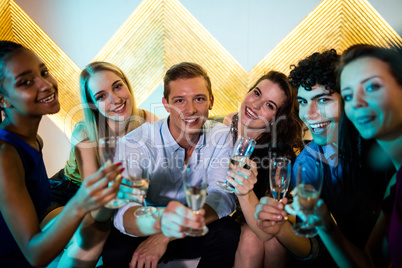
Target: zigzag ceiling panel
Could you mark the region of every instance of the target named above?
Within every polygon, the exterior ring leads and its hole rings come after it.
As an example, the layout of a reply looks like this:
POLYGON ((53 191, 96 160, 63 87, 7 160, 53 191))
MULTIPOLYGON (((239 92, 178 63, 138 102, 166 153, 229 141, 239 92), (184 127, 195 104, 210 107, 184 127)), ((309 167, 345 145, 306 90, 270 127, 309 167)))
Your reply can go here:
MULTIPOLYGON (((163 75, 171 65, 184 61, 193 61, 201 64, 208 72, 211 78, 215 97, 215 105, 211 115, 223 115, 236 110, 248 87, 271 68, 289 74, 289 66, 315 51, 321 51, 333 47, 339 52, 356 43, 368 43, 384 46, 392 45, 402 47, 402 40, 388 24, 366 0, 324 0, 248 73, 237 62, 192 15, 183 6, 178 0, 144 0, 107 43, 94 59, 112 62, 123 69, 131 81, 137 102, 140 106, 162 83, 163 75)), ((42 58, 58 81, 62 108, 61 112, 50 117, 69 137, 73 123, 81 117, 79 111, 78 80, 80 70, 73 62, 26 14, 13 0, 0 0, 0 39, 12 40, 23 44, 33 50, 42 58)))
POLYGON ((249 86, 261 76, 267 69, 275 69, 289 75, 290 70, 289 66, 296 63, 301 59, 311 54, 316 51, 322 51, 327 49, 334 48, 340 53, 351 45, 361 43, 365 43, 388 47, 392 44, 398 47, 402 47, 402 39, 375 10, 366 0, 324 0, 294 29, 270 52, 249 72, 249 86))
POLYGON ((4 39, 14 41, 22 44, 36 53, 44 62, 52 74, 58 82, 59 97, 61 105, 61 109, 59 113, 51 116, 51 120, 61 129, 65 131, 66 135, 70 137, 73 124, 82 117, 78 92, 78 78, 81 70, 75 64, 38 26, 14 1, 1 1, 0 4, 2 10, 1 14, 9 14, 8 18, 0 16, 1 31, 0 39, 4 39), (3 32, 8 33, 12 32, 12 36, 8 35, 3 36, 3 32))
POLYGON ((247 73, 233 58, 185 8, 176 0, 164 0, 160 1, 144 0, 137 9, 105 46, 95 59, 114 62, 120 66, 128 75, 134 90, 137 103, 141 104, 162 82, 164 74, 171 65, 184 61, 196 62, 203 66, 211 77, 215 101, 215 106, 210 115, 221 115, 237 109, 237 101, 243 97, 247 81, 247 73), (124 57, 124 63, 117 61, 124 57))
POLYGON ((11 18, 11 14, 8 1, 0 1, 0 26, 1 24, 0 31, 0 35, 1 39, 11 41, 13 40, 13 35, 11 18))

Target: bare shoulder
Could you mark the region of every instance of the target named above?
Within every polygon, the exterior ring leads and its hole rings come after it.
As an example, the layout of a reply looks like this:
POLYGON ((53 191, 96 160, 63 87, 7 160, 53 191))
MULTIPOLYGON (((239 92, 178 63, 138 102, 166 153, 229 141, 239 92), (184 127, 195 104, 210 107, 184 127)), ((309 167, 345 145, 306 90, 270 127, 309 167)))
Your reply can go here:
POLYGON ((97 151, 97 144, 94 142, 87 140, 85 140, 80 142, 76 145, 76 148, 75 153, 77 157, 77 153, 78 154, 88 157, 88 156, 93 157, 96 155, 97 151))
POLYGON ((144 112, 144 118, 145 122, 152 123, 153 123, 158 120, 158 117, 156 115, 149 111, 145 110, 143 110, 144 112))
MULTIPOLYGON (((8 164, 13 162, 17 160, 21 161, 19 154, 16 148, 7 142, 3 140, 0 139, 0 162, 3 164, 8 164)), ((5 165, 1 165, 1 168, 5 167, 3 166, 5 165)))
POLYGON ((8 190, 15 189, 19 185, 25 185, 24 180, 25 173, 21 158, 16 148, 8 143, 0 139, 0 187, 2 194, 1 194, 3 199, 6 194, 11 192, 8 190))
POLYGON ((88 134, 87 129, 85 123, 80 121, 75 125, 72 133, 71 140, 72 144, 75 145, 84 141, 88 139, 88 134))
POLYGON ((96 143, 95 143, 88 140, 78 143, 75 150, 75 155, 78 166, 79 172, 81 176, 81 180, 95 173, 99 168, 99 163, 97 155, 97 148, 96 143))
POLYGON ((234 112, 229 114, 224 118, 223 123, 224 124, 228 126, 230 126, 232 122, 233 116, 238 112, 234 112))

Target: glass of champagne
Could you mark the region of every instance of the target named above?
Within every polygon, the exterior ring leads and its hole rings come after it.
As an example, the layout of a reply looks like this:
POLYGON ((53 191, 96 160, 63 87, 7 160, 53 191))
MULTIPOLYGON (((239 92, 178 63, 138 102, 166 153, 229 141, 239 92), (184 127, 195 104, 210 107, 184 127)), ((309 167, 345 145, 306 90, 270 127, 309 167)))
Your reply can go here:
POLYGON ((131 158, 126 158, 125 163, 126 161, 126 169, 128 177, 126 181, 125 186, 130 189, 130 193, 125 193, 142 203, 142 207, 135 211, 134 215, 138 217, 152 216, 152 215, 156 214, 157 210, 156 208, 151 206, 147 206, 146 197, 149 186, 150 180, 149 172, 148 167, 144 165, 140 165, 140 163, 131 158))
MULTIPOLYGON (((199 212, 203 207, 207 193, 207 185, 208 187, 207 178, 207 172, 206 168, 202 168, 192 169, 185 164, 183 172, 183 184, 185 192, 188 207, 192 210, 194 214, 199 214, 199 212)), ((186 235, 194 237, 203 236, 208 232, 208 228, 205 226, 201 228, 189 228, 185 231, 186 235)))
MULTIPOLYGON (((246 159, 250 157, 256 145, 256 141, 252 139, 244 137, 239 136, 238 140, 237 140, 232 152, 229 165, 229 170, 235 172, 232 170, 234 166, 244 167, 246 159)), ((225 182, 216 182, 217 186, 221 188, 222 190, 226 192, 233 193, 235 192, 235 187, 230 183, 226 180, 225 182)))
POLYGON ((323 181, 323 176, 322 167, 317 161, 314 168, 314 178, 309 177, 306 173, 306 169, 301 165, 298 166, 297 183, 296 185, 297 193, 295 197, 295 202, 299 203, 297 208, 292 204, 293 208, 297 211, 299 211, 296 221, 292 227, 293 232, 297 235, 304 237, 312 237, 317 234, 317 230, 314 224, 309 223, 309 218, 314 214, 314 210, 318 202, 321 193, 323 181))
POLYGON ((272 195, 275 200, 279 202, 284 198, 287 192, 290 183, 291 173, 291 162, 289 159, 282 157, 274 157, 270 159, 270 170, 269 175, 270 187, 272 195))
MULTIPOLYGON (((119 137, 111 136, 109 137, 104 137, 99 139, 98 144, 98 149, 100 160, 102 165, 104 165, 108 166, 112 164, 117 153, 118 153, 119 142, 119 137)), ((121 207, 126 204, 126 200, 122 199, 117 196, 117 197, 112 200, 105 205, 105 207, 110 208, 117 208, 121 207)), ((110 186, 115 182, 111 181, 108 186, 110 186)))

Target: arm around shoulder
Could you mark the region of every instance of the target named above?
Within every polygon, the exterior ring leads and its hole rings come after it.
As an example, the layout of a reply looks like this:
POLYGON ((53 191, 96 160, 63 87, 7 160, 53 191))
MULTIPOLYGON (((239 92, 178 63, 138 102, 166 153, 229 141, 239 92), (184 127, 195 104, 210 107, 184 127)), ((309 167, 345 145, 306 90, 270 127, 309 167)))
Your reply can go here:
POLYGON ((224 118, 223 123, 224 124, 228 126, 230 126, 232 123, 233 116, 238 112, 234 112, 229 114, 224 118))
POLYGON ((152 123, 151 124, 158 120, 158 117, 156 115, 149 111, 145 110, 143 110, 144 112, 144 121, 148 123, 152 123))

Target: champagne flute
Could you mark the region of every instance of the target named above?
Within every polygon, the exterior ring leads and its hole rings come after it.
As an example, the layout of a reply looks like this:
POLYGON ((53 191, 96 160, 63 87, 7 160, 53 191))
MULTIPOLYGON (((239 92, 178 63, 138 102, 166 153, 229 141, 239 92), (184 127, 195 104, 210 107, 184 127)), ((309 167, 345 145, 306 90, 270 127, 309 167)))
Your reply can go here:
POLYGON ((291 162, 289 159, 282 157, 274 157, 270 159, 270 170, 269 175, 270 187, 272 195, 275 200, 279 202, 284 198, 287 192, 290 183, 291 173, 291 162))
POLYGON ((321 165, 317 161, 314 168, 314 175, 315 175, 313 179, 309 178, 306 173, 306 168, 302 167, 302 165, 298 165, 297 182, 296 186, 297 192, 295 200, 298 204, 298 208, 295 210, 298 210, 302 219, 298 216, 296 221, 292 227, 293 232, 298 236, 307 237, 312 237, 317 234, 317 230, 314 224, 309 223, 309 219, 313 214, 321 193, 323 181, 323 174, 321 165))
POLYGON ((151 206, 147 206, 146 200, 146 196, 149 186, 150 180, 149 171, 147 166, 142 166, 136 161, 130 158, 126 158, 125 163, 126 161, 126 168, 128 177, 125 186, 131 189, 131 193, 128 193, 129 196, 133 196, 142 203, 142 207, 136 210, 134 214, 135 216, 140 217, 150 216, 156 214, 157 210, 156 208, 151 206))
MULTIPOLYGON (((98 145, 98 149, 100 160, 102 165, 106 165, 107 166, 111 165, 114 159, 117 152, 118 152, 119 142, 119 137, 111 136, 109 137, 104 137, 99 139, 98 145)), ((126 204, 126 200, 122 199, 117 196, 117 197, 112 200, 105 205, 105 207, 110 208, 117 208, 121 207, 126 204)), ((109 181, 109 186, 110 186, 114 183, 112 180, 110 183, 109 181)))
MULTIPOLYGON (((188 207, 192 210, 194 214, 198 214, 203 207, 207 193, 207 172, 206 168, 202 168, 196 169, 191 170, 189 166, 185 165, 183 172, 183 184, 185 192, 188 207)), ((188 236, 196 237, 205 235, 208 231, 208 228, 206 226, 199 228, 187 228, 185 232, 188 236)))
MULTIPOLYGON (((256 141, 252 139, 239 136, 238 140, 237 140, 232 152, 229 165, 229 171, 233 171, 233 167, 236 166, 243 167, 245 164, 246 159, 250 157, 256 145, 256 141)), ((226 192, 233 193, 235 192, 235 188, 231 183, 226 180, 225 182, 216 182, 216 185, 226 192)))

